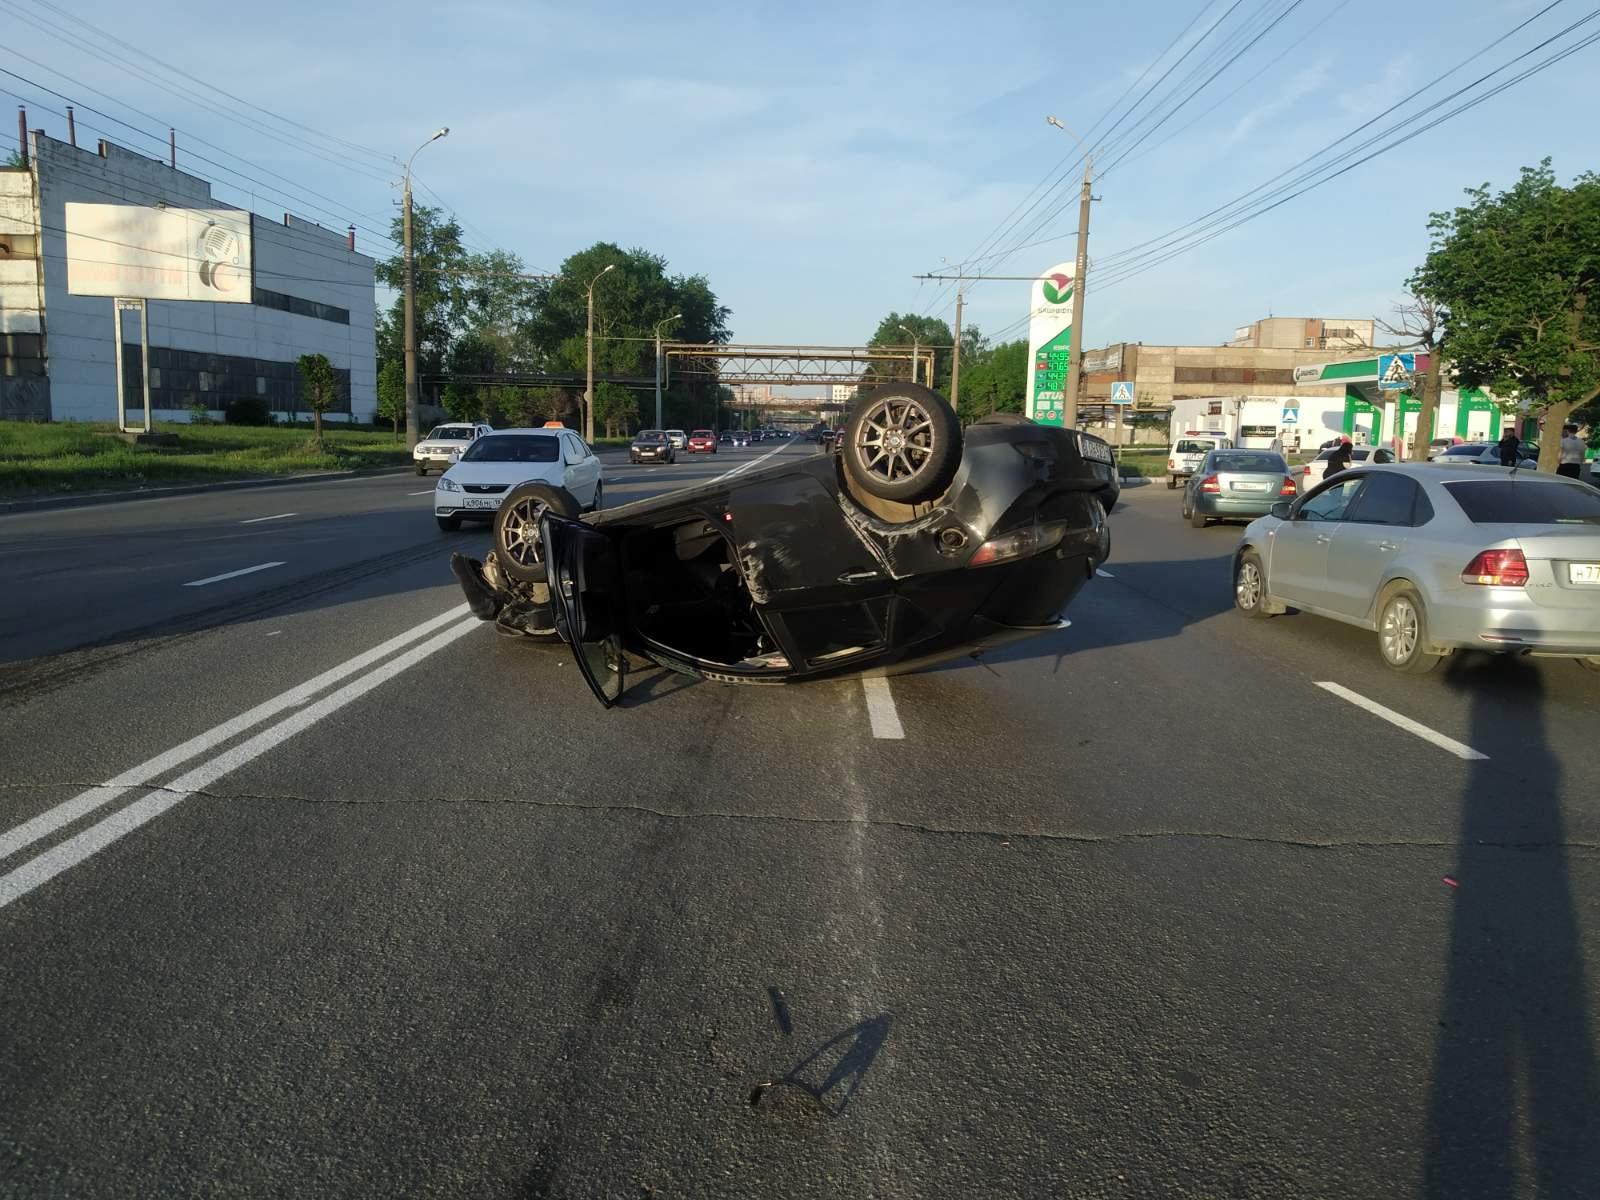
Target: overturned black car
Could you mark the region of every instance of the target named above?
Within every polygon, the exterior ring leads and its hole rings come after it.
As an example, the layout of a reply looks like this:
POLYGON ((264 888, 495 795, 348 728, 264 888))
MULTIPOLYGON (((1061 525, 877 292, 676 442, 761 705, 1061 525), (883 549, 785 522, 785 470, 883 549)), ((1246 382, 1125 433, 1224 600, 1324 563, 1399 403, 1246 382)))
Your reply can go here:
POLYGON ((495 549, 483 563, 456 554, 451 565, 475 613, 509 633, 564 640, 573 648, 586 680, 607 707, 621 697, 630 654, 675 671, 731 683, 783 682, 867 671, 903 671, 1058 628, 1063 609, 1110 553, 1107 513, 1117 500, 1118 481, 1109 445, 1081 432, 1039 425, 1013 414, 997 414, 963 430, 948 404, 930 389, 904 383, 886 385, 860 398, 834 452, 780 458, 767 467, 728 473, 706 484, 579 518, 577 502, 562 489, 526 482, 507 495, 494 522, 495 549))

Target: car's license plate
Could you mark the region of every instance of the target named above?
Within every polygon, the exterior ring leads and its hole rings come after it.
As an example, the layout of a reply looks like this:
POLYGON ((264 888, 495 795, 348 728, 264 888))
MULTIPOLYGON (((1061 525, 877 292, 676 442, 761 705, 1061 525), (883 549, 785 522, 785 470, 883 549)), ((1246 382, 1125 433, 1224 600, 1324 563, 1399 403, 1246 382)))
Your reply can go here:
POLYGON ((1084 458, 1110 465, 1113 461, 1112 452, 1107 444, 1096 439, 1079 435, 1079 445, 1080 455, 1084 458))
POLYGON ((1569 582, 1576 584, 1600 584, 1600 563, 1568 563, 1569 582))
POLYGON ((500 503, 500 497, 465 497, 463 503, 463 508, 474 510, 494 510, 498 508, 500 503))
POLYGON ((1236 482, 1230 485, 1232 489, 1236 491, 1260 493, 1268 490, 1268 484, 1260 482, 1236 482))

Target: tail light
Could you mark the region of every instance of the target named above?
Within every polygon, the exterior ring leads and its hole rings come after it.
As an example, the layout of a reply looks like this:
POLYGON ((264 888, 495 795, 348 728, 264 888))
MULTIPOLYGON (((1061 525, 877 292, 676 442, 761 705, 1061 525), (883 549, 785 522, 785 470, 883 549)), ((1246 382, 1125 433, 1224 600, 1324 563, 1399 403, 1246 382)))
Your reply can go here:
POLYGON ((1170 458, 1169 457, 1168 464, 1169 469, 1175 470, 1177 467, 1176 459, 1170 458))
POLYGON ((1029 527, 991 539, 980 546, 969 561, 970 566, 990 565, 1039 553, 1055 546, 1063 540, 1067 523, 1059 521, 1029 527))
POLYGON ((1204 493, 1220 493, 1221 488, 1218 479, 1217 475, 1209 475, 1202 480, 1198 489, 1204 493))
POLYGON ((1294 496, 1298 494, 1298 488, 1295 479, 1291 476, 1286 475, 1280 489, 1279 496, 1294 496))
POLYGON ((1521 587, 1527 584, 1529 576, 1525 556, 1521 549, 1499 549, 1480 552, 1465 568, 1461 575, 1462 582, 1471 585, 1521 587))

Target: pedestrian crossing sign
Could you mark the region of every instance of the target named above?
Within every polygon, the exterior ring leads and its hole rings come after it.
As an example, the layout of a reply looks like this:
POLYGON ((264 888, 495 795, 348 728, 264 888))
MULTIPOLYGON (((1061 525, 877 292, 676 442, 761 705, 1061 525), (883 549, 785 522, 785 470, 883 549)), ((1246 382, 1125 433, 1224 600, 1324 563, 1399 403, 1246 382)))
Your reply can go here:
POLYGON ((1415 368, 1415 353, 1404 354, 1380 355, 1378 362, 1378 383, 1380 390, 1402 390, 1411 386, 1415 368))
POLYGON ((1134 404, 1134 383, 1130 381, 1114 381, 1111 385, 1110 399, 1112 404, 1134 404))

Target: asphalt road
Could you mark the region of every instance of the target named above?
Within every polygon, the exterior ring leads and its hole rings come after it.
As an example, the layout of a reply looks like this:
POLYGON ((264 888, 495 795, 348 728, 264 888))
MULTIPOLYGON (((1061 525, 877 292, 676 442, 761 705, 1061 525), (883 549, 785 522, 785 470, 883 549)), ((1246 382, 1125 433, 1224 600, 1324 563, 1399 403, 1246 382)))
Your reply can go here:
MULTIPOLYGON (((445 561, 451 548, 487 549, 486 532, 439 533, 420 479, 405 475, 0 517, 0 730, 0 1196, 1578 1197, 1600 1195, 1600 1097, 1591 1014, 1600 964, 1600 682, 1573 664, 1464 657, 1420 679, 1386 672, 1368 635, 1301 615, 1250 623, 1230 612, 1227 562, 1238 529, 1190 530, 1166 488, 1130 488, 1113 519, 1115 555, 1053 636, 917 676, 741 689, 650 673, 609 714, 592 701, 565 650, 510 641, 465 618, 445 561), (270 561, 282 564, 194 588, 187 584, 270 561)), ((768 447, 665 468, 607 465, 611 504, 735 468, 768 447)))

